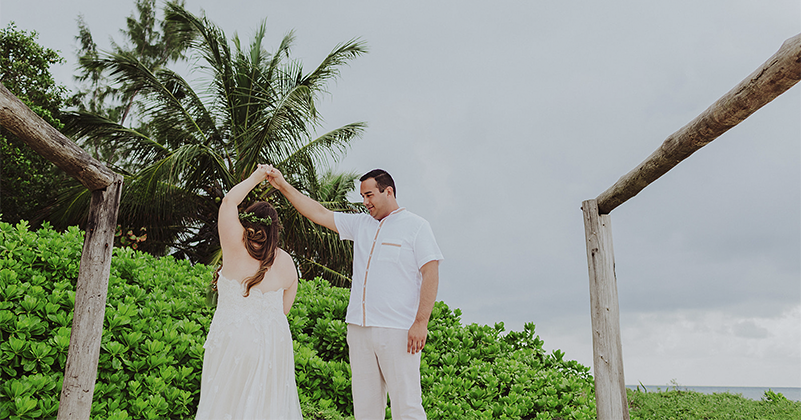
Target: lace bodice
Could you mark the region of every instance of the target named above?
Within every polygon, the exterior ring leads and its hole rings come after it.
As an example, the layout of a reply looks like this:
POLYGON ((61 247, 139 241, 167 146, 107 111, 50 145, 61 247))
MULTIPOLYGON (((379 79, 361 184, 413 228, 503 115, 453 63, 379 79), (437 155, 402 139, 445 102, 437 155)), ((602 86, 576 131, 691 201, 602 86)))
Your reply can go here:
POLYGON ((279 312, 283 312, 283 288, 265 293, 255 287, 250 289, 250 296, 244 297, 245 286, 237 281, 229 279, 220 274, 218 282, 218 291, 219 293, 217 310, 224 309, 246 310, 271 310, 277 308, 279 312))
POLYGON ((254 330, 254 340, 258 337, 267 337, 266 331, 277 323, 287 325, 286 317, 283 312, 283 289, 267 292, 263 292, 255 288, 251 288, 249 297, 244 296, 244 285, 236 281, 220 275, 217 284, 219 296, 209 335, 205 347, 219 345, 221 340, 225 339, 225 335, 232 333, 234 329, 240 329, 245 328, 254 330))

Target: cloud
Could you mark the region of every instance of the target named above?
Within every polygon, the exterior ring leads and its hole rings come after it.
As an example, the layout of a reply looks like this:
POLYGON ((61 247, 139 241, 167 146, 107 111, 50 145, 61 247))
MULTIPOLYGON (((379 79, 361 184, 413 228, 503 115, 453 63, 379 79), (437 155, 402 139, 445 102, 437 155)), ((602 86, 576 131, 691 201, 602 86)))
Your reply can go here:
POLYGON ((772 337, 770 331, 766 328, 758 325, 752 320, 743 320, 732 326, 732 331, 734 336, 742 338, 754 338, 759 339, 772 337))
POLYGON ((695 386, 779 386, 797 387, 801 370, 801 304, 774 316, 764 317, 744 317, 725 312, 690 310, 633 314, 621 314, 623 353, 627 384, 665 385, 674 379, 682 385, 695 386))

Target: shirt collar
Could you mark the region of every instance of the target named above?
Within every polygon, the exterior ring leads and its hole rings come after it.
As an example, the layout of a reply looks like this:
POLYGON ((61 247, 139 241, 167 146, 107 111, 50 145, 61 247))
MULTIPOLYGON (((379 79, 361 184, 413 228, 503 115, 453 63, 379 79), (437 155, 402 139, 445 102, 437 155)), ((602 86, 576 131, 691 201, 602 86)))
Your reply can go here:
POLYGON ((378 220, 378 222, 382 222, 391 216, 392 216, 405 210, 405 207, 399 207, 399 208, 393 211, 382 219, 380 220, 378 220))

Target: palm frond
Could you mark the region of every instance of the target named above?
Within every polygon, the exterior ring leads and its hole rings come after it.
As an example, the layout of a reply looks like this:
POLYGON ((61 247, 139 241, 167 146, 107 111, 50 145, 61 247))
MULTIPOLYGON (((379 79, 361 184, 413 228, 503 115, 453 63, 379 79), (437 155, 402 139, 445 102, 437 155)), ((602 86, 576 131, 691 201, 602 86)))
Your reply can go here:
MULTIPOLYGON (((191 44, 193 49, 199 51, 208 66, 206 69, 214 74, 214 86, 218 98, 228 98, 232 96, 236 87, 233 80, 233 58, 224 31, 204 17, 198 17, 187 11, 182 5, 175 3, 168 3, 165 8, 165 26, 169 28, 169 32, 175 37, 191 44)), ((231 103, 224 105, 230 107, 231 103)))
POLYGON ((50 212, 46 216, 56 229, 63 230, 70 226, 85 226, 88 216, 91 199, 91 192, 74 178, 69 178, 66 182, 67 184, 56 198, 56 204, 50 208, 50 212))
POLYGON ((294 29, 285 35, 276 51, 272 54, 272 59, 268 65, 266 75, 268 80, 280 79, 275 76, 275 72, 279 67, 283 59, 289 59, 291 48, 295 40, 295 36, 294 29))
POLYGON ((156 126, 162 131, 162 136, 168 139, 188 139, 195 138, 207 144, 219 146, 224 136, 217 127, 215 118, 202 100, 186 80, 176 73, 168 69, 159 69, 156 74, 158 91, 153 93, 156 100, 148 101, 152 104, 145 110, 151 121, 164 122, 156 126))
POLYGON ((302 83, 308 86, 315 91, 324 91, 324 85, 331 80, 339 76, 339 67, 347 63, 351 60, 363 54, 367 53, 366 43, 356 38, 347 42, 337 45, 318 67, 304 78, 302 83))
POLYGON ((64 133, 71 138, 79 139, 82 145, 91 149, 96 148, 100 145, 117 150, 126 156, 117 162, 105 162, 118 172, 127 172, 130 163, 153 160, 165 155, 170 152, 165 146, 136 130, 125 127, 107 118, 91 113, 83 111, 62 113, 62 119, 65 123, 64 133))
POLYGON ((291 162, 302 157, 305 159, 309 158, 317 160, 321 160, 333 157, 335 161, 339 156, 344 153, 352 140, 361 136, 366 128, 366 123, 360 122, 349 124, 324 134, 300 148, 296 150, 290 155, 281 164, 291 165, 291 162), (330 154, 332 150, 337 152, 333 156, 330 154))
POLYGON ((227 169, 223 158, 213 150, 202 144, 184 144, 165 157, 142 169, 137 175, 137 179, 144 181, 148 187, 147 192, 154 195, 160 186, 180 186, 189 191, 196 191, 208 186, 209 180, 219 180, 224 185, 230 187, 237 182, 227 169))
POLYGON ((168 69, 160 68, 152 71, 143 64, 132 53, 114 53, 98 61, 114 79, 121 83, 129 94, 137 93, 145 98, 145 114, 149 115, 153 121, 158 121, 160 127, 168 128, 179 137, 197 138, 203 142, 207 142, 208 130, 215 131, 214 122, 204 104, 185 80, 176 73, 168 69))
POLYGON ((356 181, 360 176, 354 172, 339 173, 335 173, 329 169, 320 176, 320 187, 315 196, 315 200, 322 203, 330 203, 330 205, 322 204, 328 208, 337 211, 359 211, 363 206, 359 203, 350 203, 347 196, 354 188, 356 181))
MULTIPOLYGON (((291 252, 300 259, 301 257, 314 262, 349 277, 352 270, 351 264, 353 251, 352 242, 340 240, 337 233, 321 226, 317 225, 298 213, 289 203, 282 198, 273 204, 280 209, 281 222, 284 228, 283 241, 283 248, 291 252)), ((322 276, 330 281, 336 279, 329 276, 322 276)))
POLYGON ((299 85, 288 94, 282 97, 271 112, 264 114, 264 119, 256 123, 251 130, 244 132, 238 142, 241 152, 239 156, 241 163, 240 167, 250 167, 256 162, 277 162, 285 160, 303 146, 303 141, 309 137, 308 123, 312 101, 308 88, 299 85))

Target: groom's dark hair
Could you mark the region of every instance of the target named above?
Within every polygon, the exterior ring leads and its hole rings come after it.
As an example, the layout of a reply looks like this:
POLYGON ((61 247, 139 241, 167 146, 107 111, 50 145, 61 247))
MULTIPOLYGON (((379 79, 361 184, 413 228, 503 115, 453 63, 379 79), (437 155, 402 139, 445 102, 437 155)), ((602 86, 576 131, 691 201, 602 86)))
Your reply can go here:
POLYGON ((397 198, 397 193, 394 181, 388 172, 384 170, 380 169, 374 169, 363 175, 360 179, 361 183, 371 178, 375 179, 378 188, 380 192, 383 192, 387 187, 391 187, 393 191, 393 196, 397 198))

